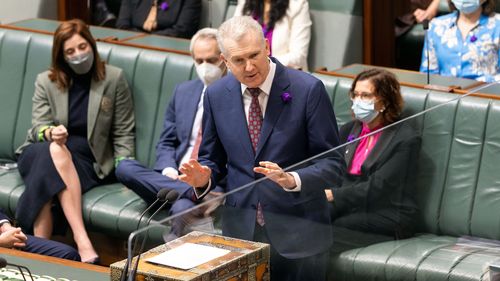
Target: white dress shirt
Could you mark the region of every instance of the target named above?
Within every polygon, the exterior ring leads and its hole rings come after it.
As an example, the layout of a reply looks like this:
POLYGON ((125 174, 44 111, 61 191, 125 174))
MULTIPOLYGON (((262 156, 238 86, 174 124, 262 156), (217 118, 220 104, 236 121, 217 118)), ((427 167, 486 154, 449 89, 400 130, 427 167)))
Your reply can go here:
MULTIPOLYGON (((186 151, 182 157, 180 162, 179 167, 184 163, 188 162, 190 159, 198 134, 202 124, 203 108, 203 103, 205 91, 207 87, 205 85, 201 94, 199 102, 197 106, 197 110, 192 128, 188 147, 186 151)), ((162 174, 169 177, 173 178, 178 177, 179 173, 177 169, 173 167, 167 167, 162 170, 162 174)))

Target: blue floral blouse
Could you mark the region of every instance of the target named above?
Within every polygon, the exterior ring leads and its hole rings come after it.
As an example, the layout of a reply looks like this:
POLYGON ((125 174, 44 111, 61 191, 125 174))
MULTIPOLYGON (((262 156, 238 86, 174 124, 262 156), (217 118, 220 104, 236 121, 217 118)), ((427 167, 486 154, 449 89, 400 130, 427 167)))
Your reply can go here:
POLYGON ((438 74, 446 76, 452 76, 473 79, 487 82, 500 81, 499 55, 500 49, 500 14, 489 17, 482 14, 477 25, 472 29, 464 41, 457 24, 458 12, 456 11, 449 14, 435 18, 431 21, 423 51, 420 72, 427 72, 427 53, 426 48, 429 44, 429 70, 431 74, 438 74))

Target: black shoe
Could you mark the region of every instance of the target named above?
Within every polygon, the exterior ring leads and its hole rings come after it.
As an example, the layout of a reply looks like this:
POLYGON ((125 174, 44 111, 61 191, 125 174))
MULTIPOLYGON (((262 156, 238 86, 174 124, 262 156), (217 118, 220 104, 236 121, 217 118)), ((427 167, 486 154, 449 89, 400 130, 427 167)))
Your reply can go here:
POLYGON ((91 260, 85 261, 84 263, 96 265, 101 265, 100 259, 101 258, 97 257, 91 260))

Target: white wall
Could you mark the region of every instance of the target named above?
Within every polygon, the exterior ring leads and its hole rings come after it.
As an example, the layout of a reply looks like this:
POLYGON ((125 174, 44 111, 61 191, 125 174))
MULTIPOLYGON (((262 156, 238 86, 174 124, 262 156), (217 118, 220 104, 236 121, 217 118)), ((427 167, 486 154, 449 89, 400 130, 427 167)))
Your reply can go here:
POLYGON ((57 19, 57 0, 0 0, 0 23, 4 24, 22 20, 32 18, 36 18, 57 19))

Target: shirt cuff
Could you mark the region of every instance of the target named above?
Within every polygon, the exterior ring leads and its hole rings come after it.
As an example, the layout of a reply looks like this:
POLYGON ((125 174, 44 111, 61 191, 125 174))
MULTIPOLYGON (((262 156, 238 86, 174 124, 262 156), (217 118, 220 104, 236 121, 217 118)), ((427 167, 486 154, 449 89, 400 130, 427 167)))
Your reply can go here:
POLYGON ((301 181, 299 176, 298 173, 294 172, 289 172, 294 178, 296 185, 296 187, 292 189, 283 188, 285 191, 290 192, 300 192, 301 190, 301 181))
POLYGON ((195 196, 197 200, 198 200, 203 197, 207 194, 209 193, 211 185, 211 180, 210 178, 207 187, 205 189, 197 188, 193 187, 195 196))
POLYGON ((162 175, 170 177, 172 175, 177 175, 177 176, 179 175, 178 170, 172 167, 167 167, 163 169, 161 173, 162 175))
MULTIPOLYGON (((0 228, 4 225, 2 224, 9 223, 10 225, 10 221, 7 219, 3 219, 1 220, 0 221, 0 228)), ((1 234, 1 230, 0 232, 1 234)))

